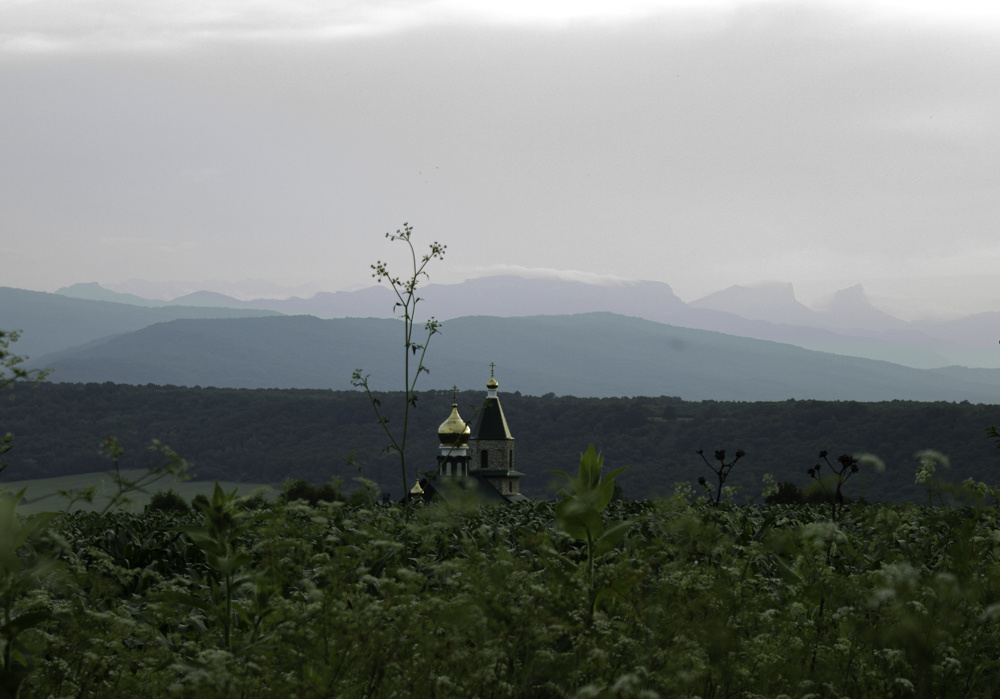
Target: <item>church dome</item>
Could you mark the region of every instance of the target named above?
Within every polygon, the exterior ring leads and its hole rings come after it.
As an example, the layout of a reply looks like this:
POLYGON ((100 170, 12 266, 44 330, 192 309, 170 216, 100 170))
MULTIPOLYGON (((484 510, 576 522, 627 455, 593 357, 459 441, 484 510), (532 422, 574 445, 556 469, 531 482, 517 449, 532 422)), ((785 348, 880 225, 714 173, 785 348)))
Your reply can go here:
POLYGON ((449 446, 462 447, 467 445, 472 430, 460 416, 458 411, 457 400, 454 400, 450 416, 437 428, 441 446, 449 446))

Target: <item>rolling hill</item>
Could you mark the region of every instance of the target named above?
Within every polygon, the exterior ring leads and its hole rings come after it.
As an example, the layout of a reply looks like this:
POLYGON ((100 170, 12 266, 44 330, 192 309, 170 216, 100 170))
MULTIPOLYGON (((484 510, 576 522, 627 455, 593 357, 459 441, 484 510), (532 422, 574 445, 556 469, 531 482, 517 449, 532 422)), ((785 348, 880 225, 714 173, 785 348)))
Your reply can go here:
POLYGON ((74 298, 63 295, 4 287, 0 287, 0 328, 7 330, 22 330, 22 335, 14 349, 17 354, 37 357, 112 336, 137 330, 153 324, 183 318, 220 318, 279 316, 276 311, 248 308, 243 309, 179 306, 147 307, 125 302, 113 302, 106 300, 74 298))
MULTIPOLYGON (((488 377, 489 363, 495 360, 504 392, 586 396, 668 395, 691 399, 758 401, 803 398, 823 400, 938 400, 995 403, 1000 395, 1000 371, 983 369, 922 370, 885 362, 813 351, 790 345, 674 326, 610 313, 505 318, 481 316, 458 318, 444 322, 441 334, 432 338, 426 364, 430 374, 420 379, 422 389, 479 388, 488 377)), ((308 316, 250 318, 184 319, 160 323, 41 358, 36 363, 54 368, 53 381, 263 388, 350 388, 351 373, 358 368, 371 375, 372 386, 380 391, 402 389, 402 326, 397 319, 320 319, 308 316)))

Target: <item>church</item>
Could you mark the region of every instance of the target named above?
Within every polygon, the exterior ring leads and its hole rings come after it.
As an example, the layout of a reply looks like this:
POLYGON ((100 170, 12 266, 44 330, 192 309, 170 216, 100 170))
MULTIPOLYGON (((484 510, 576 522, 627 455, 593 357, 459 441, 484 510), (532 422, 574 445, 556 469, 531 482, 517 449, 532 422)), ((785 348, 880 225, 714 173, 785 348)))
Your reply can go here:
POLYGON ((491 376, 487 384, 487 395, 482 407, 474 416, 472 428, 459 414, 457 402, 457 390, 453 395, 451 414, 438 428, 439 447, 435 477, 431 480, 423 479, 411 490, 411 495, 431 499, 436 495, 445 496, 448 490, 456 486, 466 491, 474 491, 488 501, 508 503, 528 499, 520 493, 519 478, 524 475, 514 469, 514 440, 507 423, 498 395, 498 384, 493 374, 494 365, 491 365, 491 376))

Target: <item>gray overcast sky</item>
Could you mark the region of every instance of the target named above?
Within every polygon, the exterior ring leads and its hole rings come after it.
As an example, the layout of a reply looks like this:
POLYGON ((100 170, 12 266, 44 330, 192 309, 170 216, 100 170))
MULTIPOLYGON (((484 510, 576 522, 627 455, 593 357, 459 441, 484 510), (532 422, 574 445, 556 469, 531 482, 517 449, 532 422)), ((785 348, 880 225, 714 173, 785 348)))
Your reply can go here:
POLYGON ((804 302, 861 282, 877 305, 909 317, 942 312, 1000 310, 1000 9, 993 2, 612 2, 306 1, 0 0, 0 285, 50 291, 73 282, 251 280, 335 290, 369 284, 369 264, 379 258, 403 262, 382 236, 409 220, 417 242, 444 241, 449 253, 432 271, 432 282, 451 282, 491 273, 562 274, 608 283, 620 279, 664 280, 686 301, 735 284, 791 281, 804 302))

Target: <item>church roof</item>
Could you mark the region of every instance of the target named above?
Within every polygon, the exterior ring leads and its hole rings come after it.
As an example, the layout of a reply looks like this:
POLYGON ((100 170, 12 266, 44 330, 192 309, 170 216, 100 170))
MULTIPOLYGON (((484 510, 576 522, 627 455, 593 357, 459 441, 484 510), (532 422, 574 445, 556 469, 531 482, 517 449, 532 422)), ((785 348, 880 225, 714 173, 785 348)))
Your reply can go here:
POLYGON ((470 440, 513 440, 497 394, 498 384, 493 376, 491 370, 491 376, 487 385, 488 389, 488 395, 483 408, 476 417, 475 423, 470 436, 470 440))
POLYGON ((451 446, 464 447, 467 443, 471 432, 469 427, 465 421, 460 416, 458 412, 457 397, 457 389, 454 389, 452 409, 450 416, 440 425, 438 429, 439 441, 442 446, 451 446))
POLYGON ((476 422, 471 434, 471 440, 513 440, 500 403, 499 398, 487 398, 482 411, 477 415, 476 422))

